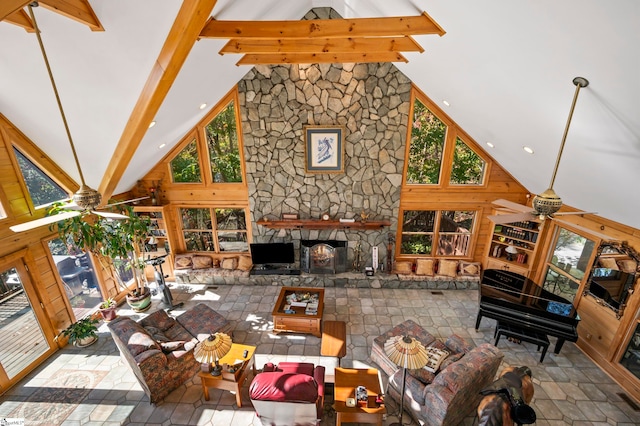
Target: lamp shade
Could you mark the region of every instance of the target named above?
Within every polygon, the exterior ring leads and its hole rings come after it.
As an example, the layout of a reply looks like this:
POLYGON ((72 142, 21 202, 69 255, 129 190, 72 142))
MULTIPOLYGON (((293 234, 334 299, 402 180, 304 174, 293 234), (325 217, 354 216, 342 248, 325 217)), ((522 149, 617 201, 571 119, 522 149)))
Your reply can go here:
POLYGON ((211 335, 203 341, 195 348, 194 356, 198 362, 205 364, 213 364, 228 353, 232 344, 232 340, 230 336, 224 333, 216 333, 211 335))
POLYGON ((504 251, 510 254, 517 254, 518 252, 518 250, 513 245, 509 245, 504 251))
POLYGON ((428 361, 428 356, 425 347, 417 340, 409 336, 394 336, 385 341, 384 350, 386 354, 392 362, 401 367, 408 369, 418 369, 424 367, 428 361))

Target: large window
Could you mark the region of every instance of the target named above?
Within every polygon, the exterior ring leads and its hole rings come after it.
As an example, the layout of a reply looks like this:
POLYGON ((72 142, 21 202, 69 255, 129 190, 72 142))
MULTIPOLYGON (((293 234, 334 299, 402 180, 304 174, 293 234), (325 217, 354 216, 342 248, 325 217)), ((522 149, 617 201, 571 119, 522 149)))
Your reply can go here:
POLYGON ((235 103, 232 101, 205 126, 205 134, 211 167, 212 178, 212 182, 216 183, 233 182, 242 182, 242 176, 240 164, 240 156, 238 140, 238 132, 236 124, 235 103))
POLYGON ((446 135, 448 127, 419 100, 415 98, 409 155, 407 169, 406 182, 409 184, 439 184, 446 135))
POLYGON ((401 254, 412 255, 433 255, 447 257, 470 257, 471 240, 476 216, 476 211, 443 211, 421 210, 408 210, 403 213, 402 229, 401 254))
POLYGON ((236 208, 181 208, 180 213, 182 228, 182 233, 187 251, 232 252, 248 252, 248 242, 245 210, 236 208))
POLYGON ((196 139, 194 139, 184 147, 173 159, 170 164, 173 182, 180 183, 198 183, 202 182, 196 139))
POLYGON ((460 185, 482 185, 484 180, 484 175, 486 167, 486 162, 473 150, 465 143, 460 138, 456 138, 450 181, 451 184, 460 185))
POLYGON ((557 228, 554 238, 554 249, 546 263, 546 272, 543 287, 553 293, 572 301, 585 277, 585 273, 588 269, 590 265, 590 260, 595 246, 595 242, 564 228, 557 228))
POLYGON ((69 194, 31 161, 18 150, 14 146, 14 152, 25 183, 33 204, 35 207, 39 207, 69 198, 69 194))

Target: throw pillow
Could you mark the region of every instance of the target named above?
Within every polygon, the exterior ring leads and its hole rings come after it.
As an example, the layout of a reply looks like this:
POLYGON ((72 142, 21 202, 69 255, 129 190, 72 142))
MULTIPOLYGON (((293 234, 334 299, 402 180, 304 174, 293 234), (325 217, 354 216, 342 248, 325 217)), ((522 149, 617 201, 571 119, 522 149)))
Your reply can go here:
POLYGON ((177 254, 175 260, 174 265, 174 269, 180 270, 181 269, 191 269, 193 265, 192 259, 192 255, 188 254, 177 254))
POLYGON ((423 368, 434 373, 435 373, 439 370, 441 365, 446 358, 450 355, 450 352, 447 350, 440 349, 433 346, 430 346, 425 348, 427 351, 428 358, 427 365, 423 368))
POLYGON ((434 259, 416 259, 416 275, 434 276, 434 259))
POLYGON ((435 374, 432 372, 424 368, 418 369, 407 369, 408 374, 414 377, 419 381, 425 385, 431 384, 435 378, 435 374))
POLYGON ((412 274, 413 262, 409 261, 398 261, 396 262, 395 263, 394 272, 397 274, 412 274))
POLYGON ((247 256, 240 256, 238 261, 238 265, 237 269, 241 270, 242 271, 250 271, 252 267, 253 266, 251 257, 247 256))
POLYGON ((152 326, 144 326, 145 330, 158 342, 168 342, 169 340, 165 335, 159 328, 152 326))
POLYGON ((221 264, 220 263, 222 269, 233 270, 237 269, 238 265, 238 257, 228 257, 230 258, 226 258, 222 259, 221 264))
POLYGON ((620 270, 626 273, 632 273, 632 274, 636 272, 637 264, 635 260, 627 259, 622 259, 624 260, 619 260, 616 262, 620 270))
POLYGON ((193 269, 205 269, 212 268, 213 262, 211 257, 210 256, 202 255, 194 255, 193 258, 193 269))
POLYGON ((459 264, 460 268, 459 272, 460 276, 471 276, 475 277, 480 275, 481 269, 481 263, 477 262, 472 262, 460 261, 459 264))
POLYGON ((601 267, 616 270, 618 270, 618 266, 616 262, 615 258, 605 257, 601 257, 598 261, 601 267))
POLYGON ((445 259, 439 261, 437 275, 451 277, 456 277, 457 273, 458 261, 454 260, 443 260, 445 259))
POLYGON ((185 342, 183 341, 168 341, 164 342, 160 343, 161 348, 164 353, 169 353, 175 351, 184 349, 185 342))

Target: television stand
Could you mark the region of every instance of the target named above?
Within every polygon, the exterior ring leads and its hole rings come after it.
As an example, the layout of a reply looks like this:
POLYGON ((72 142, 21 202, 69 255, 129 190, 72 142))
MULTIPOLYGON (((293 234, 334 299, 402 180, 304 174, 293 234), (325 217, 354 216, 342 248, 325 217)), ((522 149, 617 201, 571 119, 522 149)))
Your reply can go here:
POLYGON ((300 275, 301 273, 300 269, 294 269, 287 265, 276 265, 263 264, 259 265, 254 265, 249 275, 300 275))

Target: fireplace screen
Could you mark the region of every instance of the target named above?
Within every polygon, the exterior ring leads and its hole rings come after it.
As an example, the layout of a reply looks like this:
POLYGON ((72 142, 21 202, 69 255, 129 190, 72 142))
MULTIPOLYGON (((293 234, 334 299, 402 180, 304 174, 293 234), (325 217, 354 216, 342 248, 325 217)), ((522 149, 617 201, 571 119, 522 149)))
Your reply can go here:
POLYGON ((346 241, 326 240, 301 240, 301 269, 306 272, 320 274, 332 274, 346 271, 347 256, 346 241))

